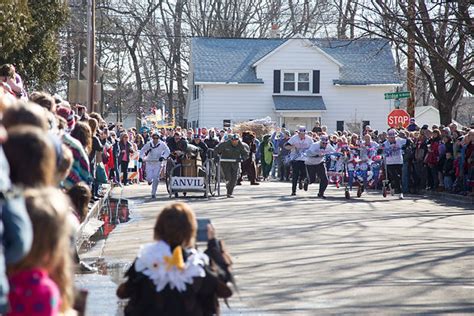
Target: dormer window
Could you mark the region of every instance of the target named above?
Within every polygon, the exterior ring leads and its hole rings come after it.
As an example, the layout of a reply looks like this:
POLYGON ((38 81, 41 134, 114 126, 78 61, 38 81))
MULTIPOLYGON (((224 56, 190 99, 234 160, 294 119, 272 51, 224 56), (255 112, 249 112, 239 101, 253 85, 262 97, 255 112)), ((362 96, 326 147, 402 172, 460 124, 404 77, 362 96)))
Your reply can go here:
POLYGON ((283 77, 283 91, 292 92, 309 92, 310 86, 310 72, 284 72, 283 77))
POLYGON ((287 94, 305 94, 309 93, 316 94, 320 94, 320 70, 304 71, 291 71, 273 70, 273 93, 276 94, 286 93, 287 94))

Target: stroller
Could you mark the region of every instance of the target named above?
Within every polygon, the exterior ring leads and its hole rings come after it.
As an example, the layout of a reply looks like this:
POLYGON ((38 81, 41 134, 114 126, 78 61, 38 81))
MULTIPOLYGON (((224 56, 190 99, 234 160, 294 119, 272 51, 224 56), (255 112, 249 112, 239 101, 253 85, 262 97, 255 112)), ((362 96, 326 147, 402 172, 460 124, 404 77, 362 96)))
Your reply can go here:
POLYGON ((348 162, 347 157, 344 153, 336 152, 337 153, 332 153, 328 155, 326 160, 328 163, 327 167, 329 183, 332 183, 336 185, 336 189, 343 185, 345 186, 345 198, 350 200, 350 192, 348 184, 345 180, 346 178, 346 172, 348 169, 348 162))
POLYGON ((334 153, 327 155, 326 160, 328 163, 327 167, 327 171, 329 182, 336 185, 336 188, 339 188, 340 184, 344 182, 344 173, 345 169, 344 156, 342 153, 334 153))

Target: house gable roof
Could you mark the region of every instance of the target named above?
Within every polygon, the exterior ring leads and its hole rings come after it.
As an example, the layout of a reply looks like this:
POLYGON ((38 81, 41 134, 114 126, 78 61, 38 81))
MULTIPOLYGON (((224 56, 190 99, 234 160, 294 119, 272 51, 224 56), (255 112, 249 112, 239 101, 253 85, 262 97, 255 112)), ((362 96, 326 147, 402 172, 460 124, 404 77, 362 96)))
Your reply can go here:
MULTIPOLYGON (((260 84, 264 82, 257 77, 253 65, 285 43, 289 41, 285 39, 230 39, 197 37, 192 39, 192 60, 194 72, 194 83, 223 83, 260 84)), ((334 78, 334 84, 345 85, 400 84, 389 42, 383 39, 334 40, 330 39, 309 39, 307 41, 342 65, 340 69, 340 78, 334 78)))
POLYGON ((277 53, 278 51, 292 42, 296 40, 300 40, 305 42, 308 46, 313 48, 318 51, 330 60, 335 63, 340 67, 344 66, 340 62, 323 50, 309 40, 306 39, 298 35, 294 37, 283 42, 283 43, 273 50, 269 52, 261 58, 254 63, 253 62, 252 67, 256 67, 268 58, 273 55, 277 53))

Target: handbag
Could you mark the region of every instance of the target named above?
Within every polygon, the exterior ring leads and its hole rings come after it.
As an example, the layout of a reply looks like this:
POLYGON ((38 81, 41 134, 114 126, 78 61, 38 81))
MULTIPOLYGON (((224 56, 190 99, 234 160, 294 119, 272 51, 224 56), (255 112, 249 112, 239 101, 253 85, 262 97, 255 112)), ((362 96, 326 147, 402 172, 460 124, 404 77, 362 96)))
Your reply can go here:
POLYGON ((96 165, 96 168, 95 179, 98 183, 102 184, 106 184, 107 182, 107 177, 104 165, 103 163, 100 163, 96 165))

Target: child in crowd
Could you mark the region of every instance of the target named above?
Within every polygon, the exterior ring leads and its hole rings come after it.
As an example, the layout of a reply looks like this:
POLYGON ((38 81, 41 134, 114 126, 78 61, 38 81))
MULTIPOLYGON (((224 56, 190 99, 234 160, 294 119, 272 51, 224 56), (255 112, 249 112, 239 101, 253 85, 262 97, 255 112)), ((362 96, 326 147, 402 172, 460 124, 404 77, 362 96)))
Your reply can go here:
POLYGON ((63 181, 66 179, 70 172, 74 161, 74 158, 71 150, 66 145, 62 144, 61 147, 60 157, 59 157, 55 175, 56 179, 56 183, 61 187, 63 187, 63 181))
POLYGON ((88 212, 88 206, 91 199, 91 191, 88 185, 84 181, 76 184, 70 189, 69 189, 67 193, 70 199, 76 216, 80 223, 84 221, 87 216, 88 212))
POLYGON ((69 202, 66 196, 58 190, 53 188, 43 188, 41 189, 32 189, 25 192, 25 199, 27 210, 33 226, 33 242, 30 252, 19 262, 8 267, 9 280, 11 289, 9 294, 10 310, 7 315, 12 316, 20 315, 39 316, 50 316, 57 315, 70 309, 72 301, 72 272, 70 268, 71 257, 70 250, 70 227, 68 218, 69 210, 69 202))
POLYGON ((445 158, 443 167, 444 187, 445 191, 450 192, 452 191, 455 178, 455 168, 454 163, 453 154, 450 150, 445 153, 445 158))

